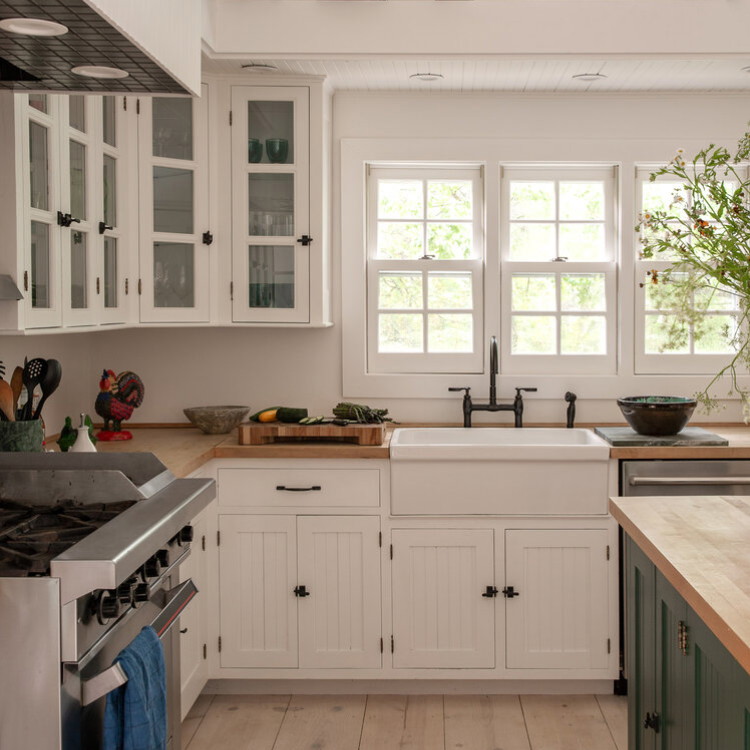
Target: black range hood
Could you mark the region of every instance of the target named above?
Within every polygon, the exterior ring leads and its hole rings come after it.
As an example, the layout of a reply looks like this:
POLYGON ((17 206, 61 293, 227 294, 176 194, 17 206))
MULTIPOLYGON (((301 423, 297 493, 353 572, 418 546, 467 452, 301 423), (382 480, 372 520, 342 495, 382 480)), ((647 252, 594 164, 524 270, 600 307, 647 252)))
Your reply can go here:
POLYGON ((110 24, 82 0, 0 0, 0 20, 19 17, 45 19, 65 25, 69 30, 66 34, 55 37, 33 37, 0 30, 0 88, 33 91, 100 93, 190 93, 186 89, 124 35, 110 24), (109 66, 124 70, 129 74, 127 78, 102 80, 82 77, 71 72, 71 68, 83 65, 109 66))

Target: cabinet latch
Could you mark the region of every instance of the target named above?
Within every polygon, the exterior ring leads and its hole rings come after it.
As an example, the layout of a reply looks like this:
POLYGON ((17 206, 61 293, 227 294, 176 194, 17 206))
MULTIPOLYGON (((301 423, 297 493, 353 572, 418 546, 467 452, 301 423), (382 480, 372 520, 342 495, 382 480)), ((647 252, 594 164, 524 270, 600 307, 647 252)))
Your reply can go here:
POLYGON ((64 213, 60 211, 57 211, 57 224, 62 227, 70 227, 73 222, 80 223, 80 219, 72 217, 71 213, 64 213))
POLYGON ((294 592, 295 596, 300 597, 306 597, 310 595, 310 592, 306 590, 306 585, 299 585, 294 588, 293 592, 294 592))
POLYGON ((511 598, 521 595, 515 591, 513 586, 509 586, 502 589, 503 596, 506 598, 511 598))
POLYGON ((302 245, 307 246, 311 244, 313 240, 313 238, 307 235, 302 235, 302 237, 297 239, 296 241, 302 245))
POLYGON ((491 598, 495 597, 498 593, 498 589, 494 586, 486 586, 485 592, 480 596, 487 598, 491 598))
POLYGON ((643 725, 645 729, 653 729, 657 733, 659 733, 660 727, 660 716, 655 712, 652 714, 647 712, 643 725))
POLYGON ((213 243, 214 237, 210 231, 202 232, 202 244, 209 246, 213 243))
POLYGON ((100 235, 104 234, 105 231, 114 229, 112 225, 107 225, 104 221, 100 221, 98 224, 98 231, 100 235))

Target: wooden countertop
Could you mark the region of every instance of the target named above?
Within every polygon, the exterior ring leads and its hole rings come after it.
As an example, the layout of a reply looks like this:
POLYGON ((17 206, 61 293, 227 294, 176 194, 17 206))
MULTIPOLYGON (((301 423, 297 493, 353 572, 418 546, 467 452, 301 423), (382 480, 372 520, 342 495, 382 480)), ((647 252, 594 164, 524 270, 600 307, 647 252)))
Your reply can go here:
POLYGON ((750 496, 674 496, 670 497, 619 497, 610 499, 610 511, 623 528, 743 667, 750 674, 750 496))

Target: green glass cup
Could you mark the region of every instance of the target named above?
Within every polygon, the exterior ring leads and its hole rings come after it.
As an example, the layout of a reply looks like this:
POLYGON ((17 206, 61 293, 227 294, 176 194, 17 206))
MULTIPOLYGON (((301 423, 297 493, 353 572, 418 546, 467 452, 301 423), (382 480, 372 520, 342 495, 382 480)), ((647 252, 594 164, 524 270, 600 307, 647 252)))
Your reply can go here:
POLYGON ((272 163, 285 163, 287 159, 289 151, 289 144, 288 140, 279 138, 272 138, 265 141, 266 152, 269 160, 272 163))
POLYGON ((263 144, 259 139, 249 138, 248 141, 248 159, 249 163, 258 163, 261 161, 263 154, 263 144))

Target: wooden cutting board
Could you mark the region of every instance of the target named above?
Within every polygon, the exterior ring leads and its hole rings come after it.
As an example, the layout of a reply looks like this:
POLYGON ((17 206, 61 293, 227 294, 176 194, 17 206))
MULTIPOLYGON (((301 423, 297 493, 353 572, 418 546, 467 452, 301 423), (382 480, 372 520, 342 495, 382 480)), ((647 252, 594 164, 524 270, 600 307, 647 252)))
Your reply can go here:
POLYGON ((344 426, 329 424, 308 425, 290 424, 277 422, 264 424, 249 422, 240 425, 238 429, 238 444, 243 445, 259 445, 276 442, 332 441, 354 443, 361 445, 377 446, 383 444, 387 427, 383 424, 353 424, 344 426))

